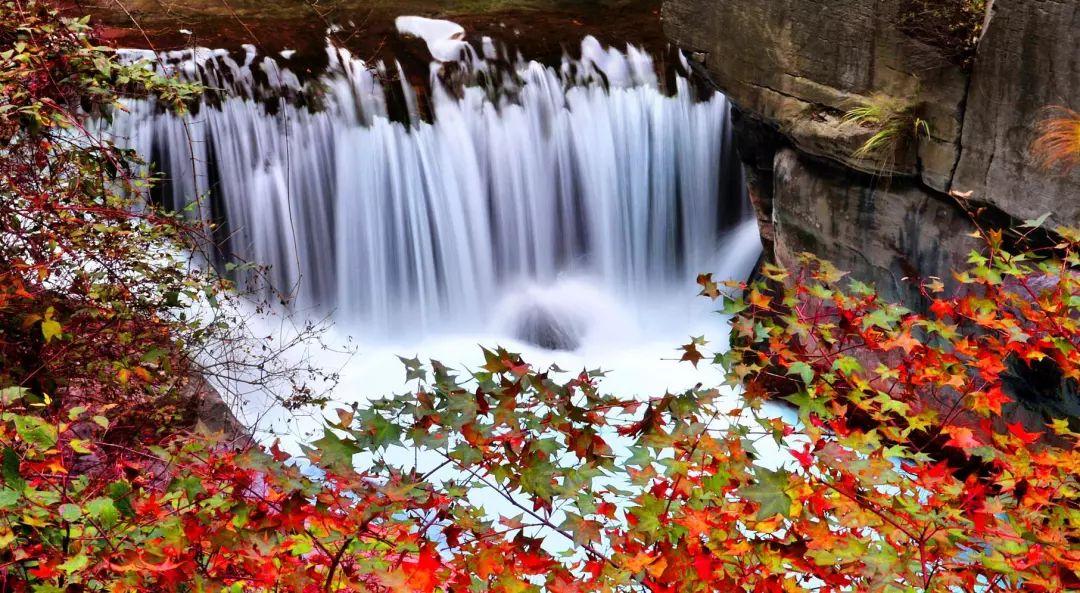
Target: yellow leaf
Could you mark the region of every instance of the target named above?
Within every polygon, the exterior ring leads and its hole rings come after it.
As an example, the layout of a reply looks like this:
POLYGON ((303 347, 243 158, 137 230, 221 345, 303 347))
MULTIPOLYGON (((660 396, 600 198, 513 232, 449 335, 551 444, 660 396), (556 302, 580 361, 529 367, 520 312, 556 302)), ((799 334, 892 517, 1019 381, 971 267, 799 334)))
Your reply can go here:
POLYGON ((80 439, 72 439, 69 443, 71 449, 77 453, 84 454, 91 454, 93 451, 87 447, 88 441, 80 439))
POLYGON ((29 514, 23 514, 21 522, 26 525, 33 527, 38 527, 40 528, 48 526, 48 522, 39 517, 34 516, 29 514))
POLYGON ((41 325, 41 331, 47 343, 50 342, 53 338, 60 337, 62 333, 62 328, 61 324, 51 319, 45 319, 41 325))
POLYGON ((1060 435, 1071 434, 1068 421, 1065 419, 1058 419, 1053 419, 1048 425, 1055 434, 1060 435))

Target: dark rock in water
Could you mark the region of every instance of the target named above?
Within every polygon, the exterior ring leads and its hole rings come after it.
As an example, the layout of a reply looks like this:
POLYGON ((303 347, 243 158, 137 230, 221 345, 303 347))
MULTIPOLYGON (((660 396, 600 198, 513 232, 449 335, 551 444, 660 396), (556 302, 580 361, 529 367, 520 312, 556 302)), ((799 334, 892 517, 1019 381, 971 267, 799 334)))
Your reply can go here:
POLYGON ((519 317, 513 322, 513 334, 516 339, 550 350, 561 351, 570 351, 575 350, 581 345, 582 325, 578 319, 561 319, 552 311, 538 305, 532 305, 521 312, 519 317))

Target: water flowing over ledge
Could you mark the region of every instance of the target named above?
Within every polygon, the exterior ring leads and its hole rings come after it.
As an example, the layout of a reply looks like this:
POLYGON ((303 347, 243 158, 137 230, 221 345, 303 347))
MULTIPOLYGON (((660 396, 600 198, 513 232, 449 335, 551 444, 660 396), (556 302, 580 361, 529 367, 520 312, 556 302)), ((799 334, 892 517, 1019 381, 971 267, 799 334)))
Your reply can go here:
MULTIPOLYGON (((728 103, 721 94, 699 98, 682 74, 665 93, 652 57, 633 46, 618 52, 586 37, 580 59, 564 58, 559 68, 512 58, 486 38, 479 52, 465 43, 460 60, 432 66, 428 86, 420 96, 399 65, 369 64, 329 46, 330 69, 318 79, 303 82, 272 58, 258 59, 253 47, 240 62, 225 52, 202 49, 158 55, 159 64, 223 92, 210 92, 193 114, 182 118, 161 112, 152 101, 135 101, 115 117, 110 129, 117 141, 150 159, 166 179, 153 196, 165 205, 216 222, 221 250, 270 267, 275 288, 296 295, 295 307, 334 312, 335 320, 370 335, 425 334, 489 324, 494 316, 509 334, 537 343, 536 332, 557 335, 586 333, 600 311, 627 304, 646 310, 673 290, 690 297, 696 272, 745 273, 760 249, 752 233, 743 232, 738 245, 722 249, 723 240, 750 216, 730 141, 728 103), (422 101, 429 102, 430 117, 423 117, 422 101), (584 310, 567 313, 580 300, 584 310)), ((547 346, 573 348, 571 341, 547 346)))

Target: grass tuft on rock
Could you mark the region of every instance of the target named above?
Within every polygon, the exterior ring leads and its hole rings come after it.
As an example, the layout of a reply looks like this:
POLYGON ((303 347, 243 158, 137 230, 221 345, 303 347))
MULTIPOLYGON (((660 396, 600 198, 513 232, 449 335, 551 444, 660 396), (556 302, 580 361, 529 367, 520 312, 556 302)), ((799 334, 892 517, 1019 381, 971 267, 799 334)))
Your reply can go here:
POLYGON ((910 142, 915 142, 921 137, 930 137, 930 124, 917 115, 917 111, 914 106, 886 95, 875 95, 846 112, 843 117, 844 122, 857 124, 874 129, 877 131, 855 151, 852 156, 860 159, 891 158, 905 145, 910 142))

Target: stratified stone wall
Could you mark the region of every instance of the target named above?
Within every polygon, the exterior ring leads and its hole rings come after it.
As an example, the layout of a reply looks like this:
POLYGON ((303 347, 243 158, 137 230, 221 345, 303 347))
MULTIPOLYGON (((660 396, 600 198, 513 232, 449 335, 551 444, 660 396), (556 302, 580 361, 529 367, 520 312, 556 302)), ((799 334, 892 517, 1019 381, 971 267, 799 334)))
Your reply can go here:
MULTIPOLYGON (((1080 111, 1080 0, 997 0, 973 62, 965 66, 901 32, 896 25, 901 0, 665 0, 664 27, 671 40, 688 52, 736 103, 735 135, 764 239, 777 260, 790 265, 800 251, 812 252, 914 308, 924 305, 909 278, 939 277, 948 283, 952 271, 961 268, 976 241, 967 235, 975 227, 968 210, 978 208, 996 224, 1012 224, 1050 213, 1050 225, 1080 226, 1080 170, 1067 175, 1041 169, 1029 150, 1047 105, 1062 105, 1080 111), (886 159, 860 160, 850 156, 872 132, 842 120, 842 114, 862 101, 883 96, 915 106, 930 123, 932 135, 886 159), (964 208, 951 194, 968 195, 964 208)), ((1008 415, 1039 427, 1046 416, 1080 415, 1076 384, 1049 370, 1013 364, 1015 377, 1010 391, 1019 404, 1008 415)))
POLYGON ((1076 0, 998 0, 972 66, 964 67, 935 48, 904 34, 897 26, 901 0, 666 0, 662 14, 668 38, 688 52, 737 106, 737 136, 764 234, 782 260, 803 249, 836 259, 859 278, 877 283, 887 294, 909 293, 898 279, 907 276, 948 276, 975 243, 963 236, 973 225, 949 192, 971 193, 976 205, 985 204, 1001 220, 1025 220, 1051 211, 1053 223, 1080 225, 1080 171, 1067 178, 1038 168, 1028 152, 1044 106, 1064 103, 1080 110, 1080 3, 1076 0), (882 158, 858 159, 851 155, 874 131, 841 119, 844 112, 871 98, 911 105, 930 124, 931 136, 882 158))
POLYGON ((960 160, 952 185, 956 190, 973 191, 976 197, 1019 219, 1032 219, 1051 212, 1051 224, 1080 225, 1080 170, 1068 175, 1044 170, 1033 162, 1029 149, 1037 134, 1035 124, 1046 115, 1046 105, 1068 106, 1080 112, 1080 0, 997 0, 991 23, 978 50, 965 112, 960 160))

